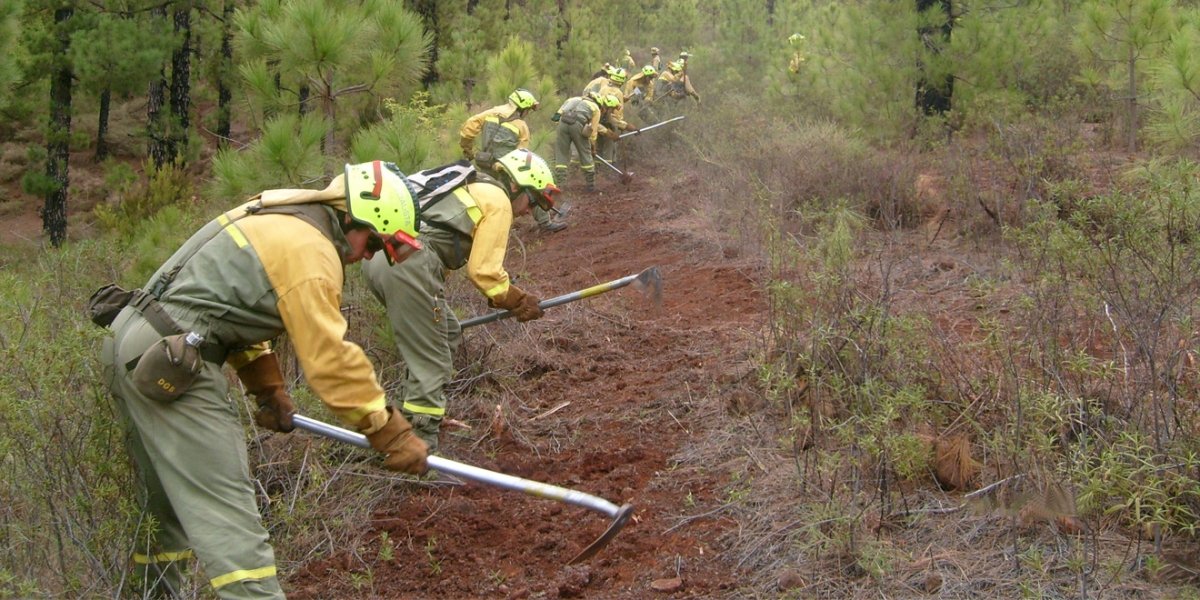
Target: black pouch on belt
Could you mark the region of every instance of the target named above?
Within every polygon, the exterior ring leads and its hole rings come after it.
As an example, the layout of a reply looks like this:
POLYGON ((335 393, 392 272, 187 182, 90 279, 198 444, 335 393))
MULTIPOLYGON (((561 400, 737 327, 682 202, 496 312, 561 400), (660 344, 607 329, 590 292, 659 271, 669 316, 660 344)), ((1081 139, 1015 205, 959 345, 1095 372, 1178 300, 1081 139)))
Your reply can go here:
POLYGON ((132 372, 133 383, 140 393, 153 400, 163 403, 172 403, 191 387, 203 366, 203 360, 199 347, 200 341, 189 342, 188 336, 194 336, 193 340, 201 339, 193 333, 181 333, 161 338, 142 354, 132 372))
POLYGON ((100 288, 92 294, 87 304, 86 310, 88 316, 92 322, 101 327, 108 327, 115 319, 118 314, 132 299, 137 290, 129 291, 114 284, 110 284, 100 288))

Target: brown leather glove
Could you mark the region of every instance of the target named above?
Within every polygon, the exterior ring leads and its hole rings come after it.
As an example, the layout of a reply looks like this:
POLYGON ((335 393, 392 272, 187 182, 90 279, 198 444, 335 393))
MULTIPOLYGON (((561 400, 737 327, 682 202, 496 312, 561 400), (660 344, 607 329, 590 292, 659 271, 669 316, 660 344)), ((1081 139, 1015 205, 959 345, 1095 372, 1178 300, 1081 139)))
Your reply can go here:
POLYGON ((277 356, 273 353, 265 353, 236 371, 245 388, 247 393, 254 395, 258 408, 255 414, 255 422, 260 426, 274 431, 286 433, 293 430, 293 416, 297 411, 285 387, 277 356))
POLYGON ((389 418, 385 425, 373 433, 365 434, 372 448, 387 455, 383 465, 388 469, 418 475, 424 474, 428 469, 427 463, 428 445, 413 433, 411 424, 393 407, 389 406, 386 410, 389 418))
POLYGON ((523 322, 540 318, 544 315, 544 311, 539 305, 539 299, 515 286, 510 284, 509 288, 505 293, 491 299, 489 303, 495 307, 511 311, 517 320, 523 322))

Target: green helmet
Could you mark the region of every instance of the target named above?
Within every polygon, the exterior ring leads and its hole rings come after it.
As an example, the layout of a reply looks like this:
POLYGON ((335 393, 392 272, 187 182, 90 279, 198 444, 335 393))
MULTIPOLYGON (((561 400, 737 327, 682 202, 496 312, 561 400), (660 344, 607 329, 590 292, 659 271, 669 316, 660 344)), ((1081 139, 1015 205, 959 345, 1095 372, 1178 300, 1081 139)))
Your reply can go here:
POLYGON ((503 172, 507 174, 510 180, 528 194, 531 202, 544 210, 549 210, 553 209, 555 202, 553 195, 560 191, 554 182, 553 171, 546 161, 528 149, 519 148, 501 157, 498 162, 503 172))
POLYGON ((621 105, 621 99, 613 94, 601 94, 597 92, 592 92, 588 94, 596 104, 602 108, 615 108, 621 105))
POLYGON ((646 65, 642 68, 642 72, 645 77, 654 77, 657 73, 657 71, 653 65, 646 65))
POLYGON ((417 240, 419 209, 416 198, 407 180, 395 164, 376 161, 357 164, 346 164, 344 170, 348 214, 353 221, 368 226, 383 239, 383 247, 387 249, 389 261, 394 259, 393 243, 403 243, 420 249, 421 245, 417 240))
POLYGON ((609 79, 618 84, 622 84, 626 82, 627 78, 627 73, 625 69, 621 67, 615 67, 609 74, 609 79))
POLYGON ((508 96, 508 101, 515 105, 519 109, 536 109, 540 104, 534 95, 529 91, 523 88, 518 88, 508 96))

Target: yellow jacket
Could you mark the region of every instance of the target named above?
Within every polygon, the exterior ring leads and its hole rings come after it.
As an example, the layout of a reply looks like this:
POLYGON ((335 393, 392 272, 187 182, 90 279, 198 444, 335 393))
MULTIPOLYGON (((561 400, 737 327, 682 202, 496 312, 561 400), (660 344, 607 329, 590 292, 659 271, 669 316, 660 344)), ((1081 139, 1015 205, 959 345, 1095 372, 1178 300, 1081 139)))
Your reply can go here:
MULTIPOLYGON (((261 263, 262 270, 274 291, 279 316, 292 344, 306 379, 315 393, 338 417, 351 426, 359 424, 368 416, 371 430, 387 421, 385 394, 377 380, 373 366, 360 346, 345 339, 348 325, 341 311, 344 268, 337 249, 322 233, 301 219, 282 214, 262 214, 241 218, 225 226, 225 231, 236 243, 249 245, 261 263)), ((231 356, 228 362, 236 368, 243 357, 231 356)), ((237 209, 226 215, 240 214, 237 209)))
POLYGON ((624 92, 623 97, 625 101, 630 100, 633 95, 635 90, 641 88, 643 96, 641 100, 649 102, 653 100, 654 95, 653 84, 653 79, 640 72, 628 80, 624 88, 624 92))
MULTIPOLYGON (((502 121, 510 118, 517 110, 516 106, 509 102, 502 105, 496 106, 469 117, 460 129, 460 145, 465 156, 471 159, 474 155, 474 141, 482 131, 484 124, 488 117, 495 116, 502 121)), ((523 119, 514 119, 510 123, 518 128, 519 147, 525 148, 529 146, 530 136, 528 126, 523 119)))
POLYGON ((503 265, 513 218, 511 201, 503 189, 490 183, 477 182, 466 185, 466 192, 474 202, 476 210, 470 209, 471 215, 476 224, 470 253, 465 268, 467 277, 477 289, 490 299, 506 293, 510 286, 510 277, 503 265))

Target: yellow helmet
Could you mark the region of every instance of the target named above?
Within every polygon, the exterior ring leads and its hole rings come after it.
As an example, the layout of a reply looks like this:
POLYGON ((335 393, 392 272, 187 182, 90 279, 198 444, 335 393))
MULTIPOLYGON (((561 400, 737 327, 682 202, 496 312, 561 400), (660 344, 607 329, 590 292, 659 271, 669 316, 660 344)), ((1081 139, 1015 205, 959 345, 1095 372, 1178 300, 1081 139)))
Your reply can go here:
POLYGON ((510 180, 528 194, 531 202, 544 210, 551 210, 555 204, 554 194, 558 193, 559 189, 555 184, 552 170, 545 160, 528 149, 519 148, 501 157, 498 162, 501 168, 508 176, 510 180))
POLYGON ((512 103, 519 109, 538 109, 539 103, 535 96, 529 91, 523 88, 518 88, 508 96, 508 101, 512 103))
POLYGON ((615 67, 609 74, 609 79, 618 84, 622 84, 626 82, 627 78, 627 73, 625 69, 621 67, 615 67))
POLYGON ((654 66, 650 65, 645 65, 642 69, 643 75, 647 77, 653 77, 658 73, 654 66))
POLYGON ((387 249, 389 263, 395 258, 393 244, 402 243, 419 249, 422 245, 415 239, 418 235, 419 206, 407 180, 395 164, 377 160, 358 164, 346 164, 344 170, 347 204, 347 213, 353 221, 370 227, 384 242, 375 249, 387 249))
POLYGON ((650 51, 652 55, 658 55, 660 51, 657 47, 651 47, 650 51))
POLYGON ((672 61, 668 64, 668 68, 673 72, 681 72, 683 67, 681 61, 672 61))

